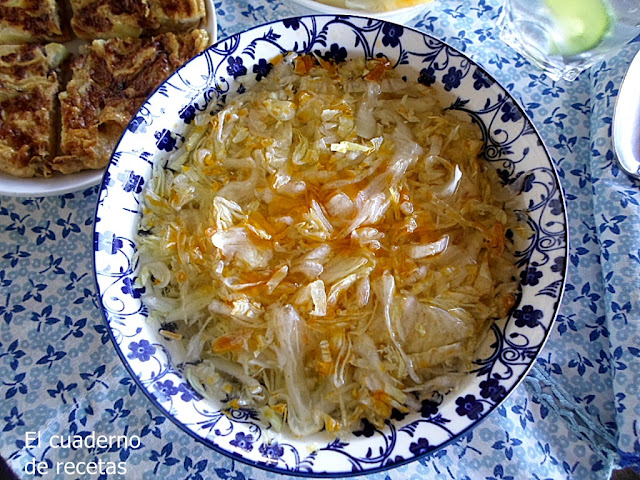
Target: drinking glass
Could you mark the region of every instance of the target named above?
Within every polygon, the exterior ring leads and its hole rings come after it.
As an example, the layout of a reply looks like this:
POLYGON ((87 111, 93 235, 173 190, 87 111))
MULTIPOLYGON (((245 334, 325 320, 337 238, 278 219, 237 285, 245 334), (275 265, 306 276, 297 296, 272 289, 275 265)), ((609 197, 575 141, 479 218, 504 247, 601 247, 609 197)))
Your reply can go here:
POLYGON ((520 53, 533 64, 544 70, 547 75, 555 80, 561 79, 574 80, 580 72, 600 61, 610 57, 625 44, 640 34, 640 0, 504 0, 502 11, 498 21, 501 39, 520 53))

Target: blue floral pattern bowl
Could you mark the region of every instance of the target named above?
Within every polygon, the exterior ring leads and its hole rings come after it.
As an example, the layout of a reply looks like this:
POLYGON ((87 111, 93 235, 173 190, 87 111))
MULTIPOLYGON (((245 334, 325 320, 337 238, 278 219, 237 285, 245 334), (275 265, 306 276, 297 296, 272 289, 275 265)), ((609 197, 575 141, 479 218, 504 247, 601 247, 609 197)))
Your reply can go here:
POLYGON ((133 118, 114 153, 103 182, 96 213, 94 240, 95 273, 102 309, 118 354, 142 389, 163 413, 195 438, 218 451, 244 462, 270 470, 308 476, 341 476, 378 471, 415 460, 458 438, 491 413, 522 380, 540 351, 551 328, 564 287, 568 243, 564 200, 553 164, 541 140, 525 113, 502 87, 462 53, 425 34, 386 21, 346 16, 309 16, 283 20, 257 27, 219 42, 178 70, 153 94, 133 118), (158 329, 171 329, 171 324, 156 325, 149 321, 147 308, 141 301, 142 290, 137 287, 136 236, 141 213, 141 196, 155 162, 161 162, 183 143, 193 120, 199 112, 222 105, 226 96, 267 75, 276 56, 293 50, 339 61, 358 56, 371 57, 385 56, 410 81, 439 86, 453 96, 449 108, 469 117, 480 127, 484 141, 484 157, 497 168, 503 181, 517 189, 523 215, 533 235, 515 248, 521 275, 520 298, 510 316, 495 323, 478 353, 474 368, 456 390, 422 402, 420 409, 404 415, 396 411, 381 430, 365 420, 357 430, 336 438, 322 432, 305 439, 272 432, 252 409, 231 407, 222 394, 216 403, 201 397, 187 383, 183 374, 184 351, 176 343, 158 334, 158 329))

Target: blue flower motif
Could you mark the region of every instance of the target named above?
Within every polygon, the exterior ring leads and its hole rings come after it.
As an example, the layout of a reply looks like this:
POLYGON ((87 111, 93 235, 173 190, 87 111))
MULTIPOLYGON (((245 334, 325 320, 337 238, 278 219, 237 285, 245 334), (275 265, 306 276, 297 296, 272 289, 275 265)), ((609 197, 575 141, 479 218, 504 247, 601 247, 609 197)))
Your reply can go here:
POLYGON ((422 417, 426 418, 435 415, 438 411, 438 403, 432 400, 422 400, 421 408, 420 412, 422 417))
POLYGON ((486 476, 487 480, 514 480, 514 477, 509 475, 505 475, 504 468, 502 465, 499 464, 494 467, 493 473, 494 477, 487 477, 486 476))
POLYGON ((127 171, 128 176, 122 173, 118 174, 117 180, 122 183, 124 192, 128 192, 141 193, 145 182, 141 175, 137 175, 132 171, 127 171))
POLYGON ((535 174, 531 173, 532 174, 527 174, 525 178, 522 186, 522 190, 523 192, 527 192, 531 191, 534 187, 535 178, 535 174))
POLYGON ((185 480, 203 480, 203 476, 201 475, 205 470, 209 461, 207 459, 201 460, 194 464, 192 459, 187 456, 184 461, 183 466, 185 470, 190 473, 185 480))
POLYGON ((445 85, 445 90, 450 91, 460 86, 462 77, 464 75, 462 70, 452 66, 449 68, 448 73, 443 76, 443 82, 445 85))
POLYGON ((393 408, 391 414, 391 419, 398 421, 402 421, 407 415, 407 413, 402 412, 399 410, 395 408, 393 408))
POLYGON ((160 452, 153 449, 152 448, 149 458, 152 462, 157 462, 153 470, 153 476, 157 475, 158 468, 162 465, 168 466, 170 467, 179 463, 180 461, 178 458, 170 456, 173 450, 173 443, 169 442, 163 446, 160 452))
POLYGON ((115 183, 114 182, 111 178, 111 174, 107 169, 107 172, 105 172, 104 180, 103 181, 105 186, 111 186, 115 183))
POLYGON ((502 169, 497 169, 497 173, 503 185, 509 185, 511 182, 510 172, 508 170, 502 169))
POLYGON ((516 326, 521 327, 528 326, 526 327, 534 328, 539 325, 539 321, 543 316, 543 312, 534 308, 534 307, 530 305, 526 305, 521 309, 516 310, 513 315, 516 320, 515 322, 516 326))
POLYGON ((193 400, 199 400, 201 397, 191 388, 186 384, 182 383, 178 389, 181 394, 180 399, 185 402, 189 402, 193 400))
POLYGON ((561 215, 563 212, 563 206, 561 200, 557 198, 553 198, 549 203, 549 207, 551 208, 551 213, 554 215, 561 215))
POLYGON ((4 417, 5 425, 2 431, 5 432, 10 431, 17 427, 26 425, 22 419, 24 414, 19 412, 15 405, 11 410, 10 415, 4 417))
POLYGON ((228 74, 236 78, 247 74, 247 68, 243 65, 243 61, 241 57, 235 57, 231 56, 227 59, 228 65, 227 70, 228 74))
POLYGON ((522 285, 529 285, 534 286, 539 284, 539 279, 543 277, 543 272, 539 271, 534 265, 521 272, 520 276, 522 280, 522 285))
POLYGON ((416 442, 412 442, 409 447, 409 449, 412 454, 417 456, 425 454, 433 450, 435 448, 430 445, 427 438, 419 438, 416 442))
POLYGON ((481 389, 480 394, 483 398, 490 398, 492 401, 497 402, 501 401, 506 395, 506 390, 503 386, 499 385, 498 380, 494 379, 487 379, 489 380, 482 381, 479 385, 481 389))
POLYGON ((506 440, 500 440, 493 443, 492 448, 496 450, 504 450, 505 457, 509 460, 511 460, 513 456, 513 452, 514 448, 512 447, 517 447, 522 445, 522 441, 516 438, 511 438, 508 431, 504 433, 506 433, 506 440))
POLYGON ((472 420, 477 420, 484 409, 483 405, 474 395, 470 394, 463 397, 458 397, 455 404, 459 406, 456 409, 456 413, 461 416, 468 416, 472 420))
POLYGON ((564 256, 559 256, 554 259, 553 264, 551 267, 551 271, 556 273, 564 271, 566 259, 564 256))
POLYGON ((123 241, 117 237, 113 232, 108 231, 103 233, 94 232, 94 250, 99 251, 103 251, 113 255, 116 254, 119 249, 123 248, 123 241))
POLYGON ((179 388, 174 385, 172 380, 166 380, 163 382, 158 382, 153 385, 154 390, 156 390, 159 397, 159 400, 164 401, 168 401, 173 396, 177 395, 179 392, 179 388))
POLYGON ((292 18, 290 19, 285 19, 283 20, 283 24, 286 28, 290 28, 294 30, 294 31, 299 29, 300 27, 300 23, 298 19, 296 18, 292 18))
POLYGON ((257 64, 253 66, 253 71, 256 75, 256 80, 259 81, 269 73, 274 66, 269 62, 264 59, 260 59, 257 64))
POLYGON ((473 86, 475 90, 480 90, 483 88, 488 88, 494 84, 494 80, 489 77, 489 76, 479 69, 476 69, 471 77, 475 80, 473 86))
POLYGON ((170 130, 164 129, 160 132, 156 132, 154 136, 157 140, 156 144, 159 150, 164 150, 170 152, 176 148, 177 140, 172 136, 170 130))
POLYGON ((362 419, 362 423, 363 427, 361 430, 355 431, 352 433, 356 436, 363 436, 368 438, 374 435, 375 433, 375 426, 365 418, 366 419, 362 419))
POLYGON ((436 80, 435 75, 435 70, 431 67, 421 69, 418 79, 418 82, 426 86, 430 86, 434 84, 436 80))
POLYGON ((145 121, 144 117, 143 117, 139 115, 132 119, 127 128, 133 133, 135 133, 141 125, 143 125, 145 121))
POLYGON ((403 35, 404 28, 402 26, 390 23, 387 23, 383 26, 382 31, 383 35, 382 40, 382 45, 387 46, 394 47, 394 48, 400 44, 399 38, 403 35))
POLYGON ((393 458, 389 458, 385 463, 385 465, 390 466, 401 462, 405 459, 401 456, 397 455, 393 458))
POLYGON ((201 475, 205 470, 209 461, 205 459, 198 462, 194 464, 192 459, 189 457, 185 457, 183 465, 184 469, 190 474, 184 480, 203 480, 204 477, 201 475))
MULTIPOLYGON (((254 438, 251 434, 246 435, 242 432, 236 433, 235 439, 230 441, 230 444, 240 448, 246 451, 252 451, 254 438)), ((266 457, 266 454, 261 451, 266 457)))
POLYGON ((134 282, 131 278, 127 277, 123 279, 123 285, 120 290, 125 294, 129 294, 136 299, 141 297, 141 294, 145 292, 145 287, 140 288, 134 287, 134 282))
MULTIPOLYGON (((67 353, 63 351, 58 351, 51 345, 47 345, 47 354, 38 359, 36 363, 38 365, 43 365, 48 364, 48 369, 51 369, 54 363, 60 360, 65 357, 67 353)), ((14 357, 17 353, 19 352, 14 352, 14 357)))
POLYGON ((137 359, 143 362, 148 361, 151 357, 156 351, 156 347, 150 344, 147 339, 143 339, 139 342, 133 342, 128 345, 128 349, 132 351, 126 356, 130 359, 137 359))
POLYGON ((320 54, 319 50, 315 52, 320 56, 320 57, 327 61, 334 60, 337 64, 346 61, 347 57, 347 52, 345 48, 336 43, 333 43, 325 54, 320 54))
POLYGON ((504 122, 508 122, 511 121, 515 122, 521 119, 522 115, 520 111, 516 105, 509 101, 506 101, 503 105, 501 109, 503 113, 500 119, 504 122))
POLYGON ((259 451, 263 456, 268 458, 272 460, 277 460, 284 455, 284 449, 276 442, 270 444, 264 443, 259 447, 259 451))
POLYGON ((192 105, 188 105, 179 113, 180 118, 185 122, 183 123, 190 124, 192 120, 193 121, 196 115, 196 108, 192 105))

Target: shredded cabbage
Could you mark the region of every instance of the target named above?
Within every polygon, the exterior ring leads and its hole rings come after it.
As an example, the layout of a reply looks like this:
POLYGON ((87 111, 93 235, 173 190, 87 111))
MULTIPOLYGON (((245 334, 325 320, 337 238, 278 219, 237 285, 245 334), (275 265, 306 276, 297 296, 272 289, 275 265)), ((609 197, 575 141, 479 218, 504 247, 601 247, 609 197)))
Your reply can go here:
POLYGON ((286 55, 261 82, 230 99, 220 113, 198 117, 186 144, 167 165, 157 165, 147 187, 140 235, 137 240, 141 265, 139 282, 146 287, 144 300, 155 320, 177 322, 179 331, 169 338, 183 342, 191 363, 185 375, 197 391, 210 398, 226 398, 229 408, 253 407, 277 430, 287 427, 296 435, 349 430, 363 418, 381 426, 394 409, 405 412, 421 397, 448 386, 470 366, 477 346, 493 320, 506 314, 515 302, 517 272, 505 233, 521 231, 495 170, 479 156, 483 141, 477 127, 442 109, 434 89, 402 80, 384 60, 353 60, 336 65, 310 56, 286 55))

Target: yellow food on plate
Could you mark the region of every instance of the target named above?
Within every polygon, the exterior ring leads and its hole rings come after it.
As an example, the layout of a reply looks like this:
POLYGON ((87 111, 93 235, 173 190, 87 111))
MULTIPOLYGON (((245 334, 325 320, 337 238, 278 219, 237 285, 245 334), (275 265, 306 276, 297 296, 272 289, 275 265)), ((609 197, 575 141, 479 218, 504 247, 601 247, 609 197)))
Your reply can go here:
POLYGON ((50 0, 0 0, 0 172, 17 177, 49 177, 60 174, 71 174, 87 169, 101 169, 107 165, 114 147, 132 116, 140 107, 148 95, 184 63, 205 49, 210 43, 207 31, 198 28, 205 18, 206 10, 204 0, 146 0, 121 2, 113 0, 69 0, 69 16, 61 2, 50 0), (79 37, 64 45, 35 43, 54 40, 64 41, 72 40, 73 33, 79 37), (73 60, 64 61, 70 51, 73 60))
POLYGON ((154 24, 159 31, 183 31, 195 28, 205 19, 206 11, 204 0, 175 0, 171 1, 161 0, 149 0, 150 14, 154 24))
POLYGON ((73 75, 66 88, 59 96, 61 107, 61 128, 60 155, 53 159, 51 166, 56 171, 67 174, 83 170, 104 168, 109 161, 112 151, 132 116, 140 107, 146 98, 172 73, 185 62, 206 48, 208 41, 208 36, 205 30, 195 30, 189 33, 179 34, 167 33, 148 38, 135 38, 96 40, 87 48, 86 52, 75 60, 72 67, 73 75))
POLYGON ((0 171, 18 177, 46 177, 51 175, 50 161, 55 154, 57 141, 56 99, 60 86, 58 67, 66 55, 66 49, 60 44, 37 45, 32 43, 21 45, 0 45, 0 171))
POLYGON ((336 7, 375 12, 380 12, 396 10, 416 6, 430 2, 432 0, 314 0, 322 3, 336 7))
POLYGON ((62 42, 70 39, 68 28, 65 28, 58 2, 54 0, 0 0, 0 44, 18 44, 32 42, 44 42, 49 41, 62 42))
POLYGON ((256 407, 275 430, 287 428, 296 435, 347 430, 364 418, 379 426, 396 411, 419 409, 419 399, 450 387, 471 368, 477 347, 495 318, 504 317, 515 304, 517 270, 510 252, 510 239, 518 230, 516 215, 507 204, 514 195, 501 184, 494 168, 480 156, 483 144, 478 126, 442 108, 440 91, 402 78, 384 59, 348 61, 337 65, 314 57, 291 54, 273 61, 269 75, 228 100, 221 112, 197 116, 182 148, 156 165, 144 195, 144 205, 137 243, 141 268, 138 280, 152 319, 163 325, 175 323, 176 340, 184 343, 187 353, 186 377, 203 396, 218 400, 226 391, 229 408, 256 407))
POLYGON ((120 0, 71 0, 71 5, 73 12, 71 23, 74 32, 81 38, 89 40, 100 38, 110 38, 127 36, 138 37, 144 34, 152 34, 170 31, 185 31, 197 27, 206 15, 204 0, 143 0, 124 2, 120 0))

